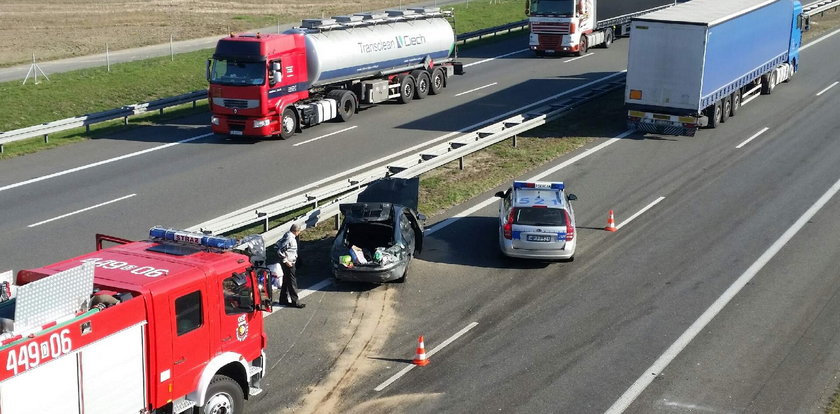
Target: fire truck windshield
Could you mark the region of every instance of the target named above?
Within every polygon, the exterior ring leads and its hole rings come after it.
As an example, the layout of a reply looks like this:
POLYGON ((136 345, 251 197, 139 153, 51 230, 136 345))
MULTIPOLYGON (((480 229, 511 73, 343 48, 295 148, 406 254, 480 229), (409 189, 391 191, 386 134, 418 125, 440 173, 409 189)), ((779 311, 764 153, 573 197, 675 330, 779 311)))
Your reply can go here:
POLYGON ((215 58, 213 61, 210 76, 210 82, 216 84, 239 86, 258 85, 264 84, 266 76, 266 67, 264 62, 247 62, 215 58))
POLYGON ((574 12, 575 0, 530 0, 530 13, 533 15, 542 15, 547 14, 556 15, 573 16, 574 12))

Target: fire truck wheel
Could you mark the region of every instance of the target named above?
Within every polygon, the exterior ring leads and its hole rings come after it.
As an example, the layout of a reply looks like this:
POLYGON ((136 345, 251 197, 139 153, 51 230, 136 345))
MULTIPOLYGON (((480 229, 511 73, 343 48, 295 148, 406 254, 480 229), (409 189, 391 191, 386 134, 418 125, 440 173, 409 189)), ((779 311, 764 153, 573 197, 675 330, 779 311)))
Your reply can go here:
POLYGON ((327 98, 334 99, 337 104, 337 117, 343 122, 348 122, 353 115, 355 114, 357 105, 356 97, 354 93, 348 90, 340 89, 330 91, 327 95, 327 98))
POLYGON ((443 70, 439 67, 433 70, 431 75, 430 82, 429 94, 434 95, 441 93, 445 84, 445 76, 443 70))
POLYGON ((415 85, 414 78, 406 74, 397 76, 400 85, 398 101, 401 103, 406 104, 410 102, 414 98, 415 92, 415 85))
POLYGON ((430 89, 430 84, 431 82, 429 74, 424 70, 416 70, 412 71, 411 75, 415 80, 416 89, 415 90, 415 99, 421 99, 429 95, 430 89))
POLYGON ((283 110, 281 121, 281 129, 280 138, 284 140, 292 137, 297 129, 297 125, 298 121, 292 108, 288 107, 283 110))
POLYGON ((239 414, 243 412, 244 406, 244 395, 242 389, 236 381, 229 377, 222 375, 216 375, 211 381, 207 391, 207 394, 204 405, 200 408, 200 414, 239 414))

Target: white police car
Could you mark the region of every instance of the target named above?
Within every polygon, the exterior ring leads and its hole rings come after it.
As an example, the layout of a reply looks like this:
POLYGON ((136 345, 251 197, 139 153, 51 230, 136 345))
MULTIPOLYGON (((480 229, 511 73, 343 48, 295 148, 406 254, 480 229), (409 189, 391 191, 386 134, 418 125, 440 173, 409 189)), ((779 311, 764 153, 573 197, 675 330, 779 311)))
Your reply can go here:
POLYGON ((534 182, 514 181, 513 186, 504 192, 497 192, 496 196, 501 198, 499 213, 499 242, 502 253, 510 257, 544 259, 559 259, 573 261, 576 245, 574 212, 570 202, 578 198, 573 194, 566 195, 563 182, 534 182))

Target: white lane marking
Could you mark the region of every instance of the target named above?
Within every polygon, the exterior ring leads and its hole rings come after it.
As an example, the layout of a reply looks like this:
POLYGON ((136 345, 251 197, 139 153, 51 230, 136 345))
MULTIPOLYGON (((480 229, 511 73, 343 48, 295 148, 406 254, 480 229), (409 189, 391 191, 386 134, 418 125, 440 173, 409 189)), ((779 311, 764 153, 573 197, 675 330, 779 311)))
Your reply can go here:
POLYGON ((756 99, 761 95, 759 94, 754 94, 747 99, 742 101, 741 104, 742 107, 745 106, 752 101, 756 99))
POLYGON ((512 55, 528 51, 530 49, 522 49, 512 52, 511 52, 494 57, 474 62, 464 65, 462 66, 465 67, 469 67, 471 66, 489 62, 495 60, 506 57, 512 55))
POLYGON ((311 142, 315 141, 334 135, 348 131, 356 128, 359 126, 352 126, 347 128, 330 133, 314 138, 308 140, 293 144, 294 147, 298 146, 311 142))
MULTIPOLYGON (((526 181, 537 181, 551 174, 593 154, 622 139, 630 135, 633 131, 628 130, 619 135, 584 152, 574 157, 531 178, 526 181)), ((440 222, 427 229, 424 234, 428 236, 454 223, 464 217, 468 216, 498 200, 496 197, 491 197, 464 211, 440 222)))
POLYGON ((431 145, 477 128, 488 125, 516 114, 520 114, 530 108, 538 106, 544 103, 604 81, 622 74, 627 70, 623 70, 597 79, 564 92, 546 98, 477 123, 468 126, 398 152, 385 158, 379 158, 354 168, 323 179, 292 191, 287 192, 248 206, 186 229, 190 231, 199 231, 203 224, 219 221, 242 213, 260 208, 266 205, 289 197, 341 177, 346 176, 386 161, 431 145))
POLYGON ((456 97, 460 96, 476 91, 489 87, 493 86, 498 84, 498 82, 496 82, 476 88, 454 95, 456 97))
POLYGON ((765 132, 770 129, 767 127, 765 127, 759 131, 755 134, 737 146, 736 145, 736 149, 740 149, 741 148, 759 136, 765 132))
MULTIPOLYGON (((478 322, 472 322, 464 328, 430 351, 426 353, 429 358, 439 351, 459 338, 478 325, 478 322)), ((417 365, 410 364, 394 375, 376 387, 373 391, 381 391, 414 368, 417 365)))
POLYGON ((660 197, 637 212, 624 221, 616 227, 617 230, 622 228, 624 226, 640 216, 647 211, 665 199, 664 195, 660 197))
POLYGON ((27 227, 31 228, 54 221, 58 220, 77 214, 110 204, 126 199, 136 196, 136 193, 128 195, 112 200, 108 201, 92 206, 49 219, 43 221, 28 225, 27 227))
POLYGON ((838 29, 834 31, 815 40, 801 47, 800 50, 804 50, 827 39, 828 38, 837 34, 840 33, 840 29, 838 29))
POLYGON ((0 187, 0 192, 11 189, 30 184, 61 176, 99 166, 122 160, 164 149, 184 143, 193 141, 213 135, 213 133, 207 133, 179 141, 127 154, 113 158, 81 166, 39 177, 24 181, 0 187))
POLYGON ((840 82, 836 81, 830 85, 816 94, 816 96, 820 96, 827 91, 835 86, 840 82))
POLYGON ((575 61, 589 56, 594 55, 594 53, 588 53, 581 56, 570 59, 563 61, 563 63, 567 63, 575 61))
MULTIPOLYGON (((330 278, 326 278, 308 288, 300 290, 298 294, 299 299, 302 299, 318 291, 320 291, 332 284, 332 280, 330 278)), ((269 316, 276 312, 285 308, 285 306, 276 306, 272 305, 272 312, 263 312, 264 317, 269 316)))
POLYGON ((840 189, 840 180, 838 180, 790 227, 701 315, 648 369, 644 371, 636 381, 605 413, 610 414, 616 414, 624 412, 630 405, 647 387, 680 353, 740 291, 743 287, 753 279, 758 273, 814 216, 840 189))

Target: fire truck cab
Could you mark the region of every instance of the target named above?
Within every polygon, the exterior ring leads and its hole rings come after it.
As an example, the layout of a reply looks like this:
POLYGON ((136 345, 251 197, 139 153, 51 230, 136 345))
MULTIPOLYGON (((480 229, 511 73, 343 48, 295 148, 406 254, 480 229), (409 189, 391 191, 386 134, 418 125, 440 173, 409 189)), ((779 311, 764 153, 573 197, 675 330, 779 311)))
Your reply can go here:
POLYGON ((244 400, 261 392, 260 383, 266 369, 263 311, 270 311, 270 292, 261 292, 260 278, 266 276, 264 245, 260 236, 247 241, 155 227, 151 228, 149 241, 133 241, 97 234, 97 251, 37 269, 19 271, 9 290, 11 298, 0 303, 0 363, 5 362, 5 369, 0 369, 0 413, 62 412, 67 413, 183 413, 198 407, 201 413, 244 413, 244 400), (103 249, 104 241, 117 244, 103 249))

